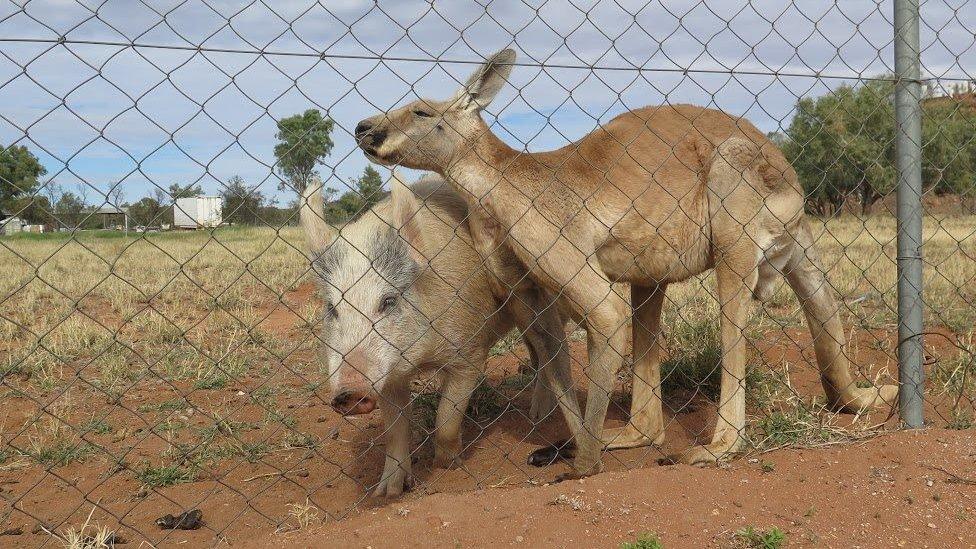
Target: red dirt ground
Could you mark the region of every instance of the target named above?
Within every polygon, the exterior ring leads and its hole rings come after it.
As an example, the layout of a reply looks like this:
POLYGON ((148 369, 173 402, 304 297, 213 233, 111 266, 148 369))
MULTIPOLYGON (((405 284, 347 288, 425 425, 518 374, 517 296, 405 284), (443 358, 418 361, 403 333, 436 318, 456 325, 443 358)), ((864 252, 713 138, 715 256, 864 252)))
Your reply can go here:
MULTIPOLYGON (((464 465, 454 471, 431 470, 432 444, 426 441, 415 453, 416 490, 395 503, 368 499, 365 488, 379 479, 383 457, 379 416, 341 418, 331 411, 324 387, 311 394, 302 388, 312 378, 292 375, 285 370, 316 359, 311 352, 290 355, 271 375, 254 372, 217 390, 194 390, 191 383, 148 383, 126 393, 119 406, 92 398, 71 425, 77 425, 97 410, 112 410, 109 421, 126 429, 86 438, 125 460, 124 468, 101 455, 52 470, 26 463, 19 467, 0 466, 0 548, 58 544, 43 528, 60 532, 82 525, 95 505, 92 522, 115 529, 134 546, 144 540, 160 546, 229 544, 358 547, 524 544, 614 547, 644 531, 658 532, 668 547, 729 546, 732 531, 744 526, 778 527, 788 533, 790 545, 844 547, 933 546, 976 546, 976 486, 947 483, 948 474, 926 466, 938 466, 966 478, 976 477, 976 451, 971 430, 886 434, 867 443, 816 450, 783 450, 758 457, 774 466, 769 473, 745 457, 722 469, 655 465, 662 455, 708 436, 715 417, 714 405, 699 397, 668 395, 667 403, 680 413, 671 414, 665 446, 612 452, 603 460, 609 472, 581 482, 537 487, 569 469, 565 463, 539 470, 525 465, 525 456, 535 447, 562 438, 561 420, 555 417, 534 428, 525 416, 529 394, 514 395, 512 407, 492 423, 466 425, 464 465), (141 414, 136 408, 181 397, 201 412, 220 407, 231 421, 258 423, 264 412, 247 399, 271 380, 289 389, 277 394, 277 405, 295 420, 294 426, 276 425, 233 432, 233 441, 275 442, 291 433, 308 433, 321 440, 320 448, 277 449, 250 462, 238 456, 223 460, 188 484, 145 490, 132 472, 141 462, 156 462, 172 441, 153 427, 173 417, 195 427, 213 426, 213 419, 190 410, 141 414), (157 516, 200 507, 207 525, 196 531, 160 531, 153 522, 157 516), (309 502, 318 508, 318 521, 299 532, 281 533, 295 528, 294 506, 309 502), (561 495, 569 497, 569 505, 548 505, 561 495)), ((821 394, 808 333, 802 328, 773 329, 759 345, 764 364, 772 368, 789 361, 793 389, 804 398, 821 394)), ((856 331, 852 350, 869 378, 892 368, 893 330, 856 331)), ((8 396, 4 403, 4 439, 43 403, 23 396, 8 396)), ((273 303, 262 310, 269 315, 260 328, 299 339, 298 317, 273 303)), ((492 358, 488 377, 493 383, 517 373, 523 353, 492 358)), ((926 348, 934 360, 952 357, 956 351, 942 338, 930 337, 926 348)), ((291 307, 312 298, 312 286, 306 285, 284 297, 291 307)), ((627 413, 618 391, 608 425, 620 425, 627 413)), ((930 403, 927 416, 939 424, 946 413, 943 403, 930 403)), ((585 349, 581 341, 573 344, 577 380, 585 349)), ((896 424, 882 411, 864 422, 896 424)))
POLYGON ((976 442, 968 432, 932 430, 918 433, 896 432, 861 444, 817 450, 782 450, 762 456, 762 464, 740 459, 724 469, 668 466, 602 474, 588 479, 535 487, 519 483, 512 487, 415 497, 358 514, 345 520, 250 540, 244 547, 481 547, 504 546, 545 547, 617 547, 644 532, 655 532, 666 547, 731 547, 737 530, 750 525, 762 530, 776 526, 787 535, 787 547, 976 547, 976 480, 952 477, 961 473, 976 476, 976 442))

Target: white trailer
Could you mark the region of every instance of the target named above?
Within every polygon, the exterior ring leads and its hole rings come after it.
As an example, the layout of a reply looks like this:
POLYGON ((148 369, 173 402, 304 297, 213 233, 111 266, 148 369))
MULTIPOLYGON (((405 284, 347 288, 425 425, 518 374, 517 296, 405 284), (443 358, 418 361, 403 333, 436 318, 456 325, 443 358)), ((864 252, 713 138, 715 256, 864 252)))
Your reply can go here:
POLYGON ((177 199, 174 208, 174 227, 179 228, 214 228, 220 225, 222 221, 222 205, 220 196, 198 196, 177 199))

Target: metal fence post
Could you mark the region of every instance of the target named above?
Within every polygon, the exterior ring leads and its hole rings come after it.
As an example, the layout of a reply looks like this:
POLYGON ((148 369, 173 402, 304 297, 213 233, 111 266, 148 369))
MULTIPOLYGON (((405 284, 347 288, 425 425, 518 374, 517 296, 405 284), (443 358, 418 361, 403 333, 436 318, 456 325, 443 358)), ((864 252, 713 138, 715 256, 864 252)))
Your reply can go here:
POLYGON ((897 169, 898 175, 897 208, 898 335, 899 339, 898 352, 900 389, 899 396, 901 420, 906 428, 918 428, 923 426, 923 407, 922 332, 923 314, 921 293, 922 287, 921 124, 921 104, 919 33, 919 0, 894 0, 894 43, 896 82, 895 100, 897 169))

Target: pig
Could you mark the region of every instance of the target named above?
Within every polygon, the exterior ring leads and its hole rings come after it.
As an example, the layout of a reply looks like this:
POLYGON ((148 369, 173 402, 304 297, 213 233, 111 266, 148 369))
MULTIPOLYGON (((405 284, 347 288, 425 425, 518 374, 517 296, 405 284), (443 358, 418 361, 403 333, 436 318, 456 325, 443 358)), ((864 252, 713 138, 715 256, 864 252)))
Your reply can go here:
POLYGON ((383 418, 386 456, 383 472, 372 493, 378 497, 396 497, 411 484, 410 434, 411 380, 434 371, 443 379, 435 423, 435 467, 457 467, 462 451, 460 428, 471 395, 483 373, 490 348, 515 327, 521 332, 541 373, 534 394, 533 414, 538 418, 551 412, 550 398, 555 399, 573 436, 583 425, 572 382, 564 324, 552 295, 532 282, 525 268, 505 245, 480 250, 472 238, 466 204, 444 180, 431 176, 409 187, 394 172, 390 196, 338 229, 327 224, 322 216, 321 183, 315 180, 303 190, 299 213, 325 309, 321 326, 322 355, 329 374, 333 409, 343 415, 368 414, 378 407, 383 418))

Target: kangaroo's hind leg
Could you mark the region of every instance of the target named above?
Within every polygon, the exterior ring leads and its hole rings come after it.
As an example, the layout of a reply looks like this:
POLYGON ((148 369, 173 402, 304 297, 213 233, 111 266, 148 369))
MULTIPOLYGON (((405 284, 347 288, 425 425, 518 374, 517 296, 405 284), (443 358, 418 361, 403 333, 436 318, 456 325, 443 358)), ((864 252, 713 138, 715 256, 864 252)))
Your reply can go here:
POLYGON ((631 292, 634 315, 632 324, 634 372, 630 417, 627 426, 603 430, 603 440, 607 449, 631 448, 663 443, 665 434, 661 388, 661 374, 660 369, 663 350, 663 340, 661 326, 661 318, 667 285, 663 284, 655 287, 632 286, 631 292))

